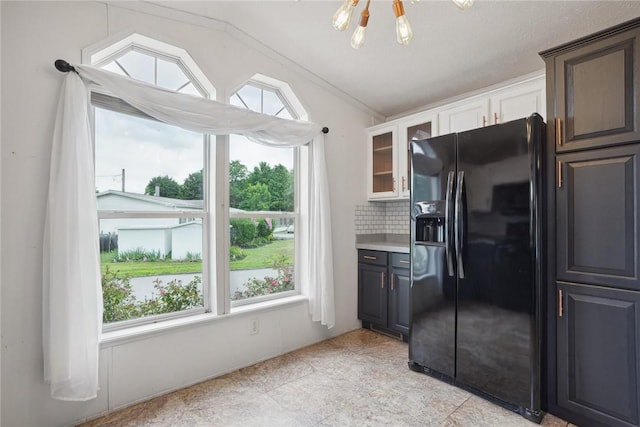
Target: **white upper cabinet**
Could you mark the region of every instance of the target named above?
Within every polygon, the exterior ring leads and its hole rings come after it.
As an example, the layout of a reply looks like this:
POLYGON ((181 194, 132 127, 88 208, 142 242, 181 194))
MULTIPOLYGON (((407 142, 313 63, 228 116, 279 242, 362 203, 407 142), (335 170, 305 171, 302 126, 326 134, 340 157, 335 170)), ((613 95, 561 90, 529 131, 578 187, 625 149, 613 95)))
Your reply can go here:
POLYGON ((489 101, 486 97, 482 97, 460 103, 454 107, 441 110, 438 114, 440 133, 445 134, 456 132, 460 132, 477 128, 482 127, 488 124, 489 108, 489 101))
POLYGON ((392 199, 397 198, 399 193, 397 184, 398 168, 398 139, 397 141, 398 128, 396 124, 385 124, 368 129, 367 134, 367 179, 368 197, 370 200, 381 199, 392 199))
POLYGON ((410 195, 411 165, 411 157, 410 144, 412 140, 424 139, 436 135, 437 125, 437 114, 430 112, 411 115, 393 122, 369 128, 367 132, 367 176, 368 200, 391 200, 408 199, 410 195))
POLYGON ((490 119, 491 124, 503 123, 529 116, 534 113, 540 114, 544 119, 546 115, 545 106, 545 80, 542 75, 541 77, 508 89, 501 90, 495 93, 490 99, 490 104, 491 108, 490 119))
POLYGON ((437 135, 438 128, 437 115, 435 112, 426 112, 409 116, 400 120, 398 124, 399 128, 399 138, 398 153, 400 177, 400 189, 399 197, 403 199, 409 199, 410 195, 411 181, 411 141, 420 140, 437 135))
POLYGON ((369 200, 394 200, 409 199, 411 182, 411 158, 410 145, 411 141, 456 132, 460 132, 528 117, 536 112, 545 118, 545 79, 543 74, 513 83, 423 112, 396 119, 367 129, 367 191, 369 200))

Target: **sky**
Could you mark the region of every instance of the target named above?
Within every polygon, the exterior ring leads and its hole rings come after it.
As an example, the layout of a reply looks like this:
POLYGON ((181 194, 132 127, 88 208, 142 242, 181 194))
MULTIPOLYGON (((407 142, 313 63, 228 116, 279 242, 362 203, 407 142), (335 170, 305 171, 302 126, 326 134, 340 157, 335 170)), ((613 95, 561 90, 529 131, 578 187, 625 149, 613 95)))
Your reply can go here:
MULTIPOLYGON (((168 175, 181 185, 189 174, 203 169, 204 148, 203 135, 151 120, 125 115, 96 107, 95 122, 96 162, 96 187, 98 191, 115 190, 122 191, 122 169, 125 169, 125 191, 143 194, 146 186, 152 177, 168 175)), ((268 147, 249 141, 239 135, 232 135, 230 139, 230 160, 240 160, 250 171, 261 162, 265 161, 271 165, 281 164, 289 169, 293 169, 293 149, 268 147)))
MULTIPOLYGON (((100 191, 113 190, 122 191, 122 169, 126 170, 124 191, 142 194, 152 177, 168 175, 181 185, 190 173, 203 169, 204 148, 203 135, 151 120, 95 108, 95 146, 96 189, 100 191)), ((185 93, 200 96, 178 65, 134 51, 129 52, 102 67, 108 70, 125 76, 124 69, 133 78, 185 93)), ((293 169, 293 149, 268 147, 252 142, 241 136, 230 135, 230 161, 239 160, 250 171, 263 160, 273 166, 281 163, 288 169, 293 169)), ((231 104, 267 113, 290 118, 281 99, 274 92, 247 85, 242 88, 231 98, 231 104)))

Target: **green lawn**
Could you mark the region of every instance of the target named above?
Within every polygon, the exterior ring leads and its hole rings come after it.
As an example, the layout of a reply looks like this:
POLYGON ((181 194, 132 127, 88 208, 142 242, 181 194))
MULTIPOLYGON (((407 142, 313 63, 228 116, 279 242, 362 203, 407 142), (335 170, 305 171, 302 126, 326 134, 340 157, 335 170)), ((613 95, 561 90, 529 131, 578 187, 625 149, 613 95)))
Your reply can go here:
MULTIPOLYGON (((112 271, 120 271, 121 274, 128 274, 132 277, 139 277, 171 274, 198 273, 202 272, 202 262, 196 262, 159 261, 151 262, 111 262, 115 257, 115 252, 105 252, 101 254, 101 271, 103 275, 107 266, 112 271)), ((242 260, 230 262, 230 270, 241 270, 248 269, 267 268, 272 266, 273 260, 285 256, 289 264, 293 262, 293 256, 294 250, 293 239, 289 240, 274 240, 273 242, 261 247, 243 250, 247 256, 242 260)))

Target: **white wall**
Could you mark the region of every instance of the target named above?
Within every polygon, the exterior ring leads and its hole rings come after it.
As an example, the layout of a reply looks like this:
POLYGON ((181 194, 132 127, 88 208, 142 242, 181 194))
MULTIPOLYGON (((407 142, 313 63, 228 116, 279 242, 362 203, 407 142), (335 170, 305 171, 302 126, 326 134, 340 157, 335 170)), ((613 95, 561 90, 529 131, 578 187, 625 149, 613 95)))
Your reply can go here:
MULTIPOLYGON (((2 324, 2 278, 0 274, 0 402, 2 402, 2 396, 1 392, 2 388, 2 347, 3 347, 1 338, 2 324)), ((2 33, 0 30, 0 153, 2 148, 2 131, 1 133, 2 125, 2 71, 2 33)), ((2 171, 1 162, 0 164, 0 206, 2 198, 1 195, 2 171)), ((0 245, 0 273, 2 270, 2 249, 0 245)), ((1 228, 2 217, 0 209, 0 242, 2 238, 1 228)), ((2 4, 0 1, 0 26, 2 21, 2 4)), ((2 424, 2 420, 1 409, 0 412, 0 427, 2 424)))
POLYGON ((270 52, 264 53, 230 29, 217 30, 205 20, 197 20, 198 24, 182 22, 179 14, 164 18, 156 16, 152 5, 145 5, 152 13, 135 12, 122 8, 128 4, 115 2, 113 6, 90 2, 3 2, 1 18, 2 39, 12 41, 2 46, 2 79, 1 213, 3 267, 1 272, 2 380, 2 425, 23 427, 67 425, 158 394, 239 368, 359 327, 357 308, 355 231, 353 218, 354 206, 365 203, 365 185, 352 177, 364 176, 364 127, 371 123, 371 117, 344 102, 288 61, 270 52), (52 400, 43 381, 41 291, 42 238, 51 141, 57 96, 63 76, 52 67, 57 57, 79 63, 81 49, 122 31, 135 31, 187 49, 221 94, 226 95, 256 72, 289 82, 313 120, 330 128, 326 148, 331 195, 334 244, 336 326, 330 331, 309 319, 306 301, 248 314, 232 314, 207 322, 154 334, 141 339, 113 342, 102 346, 100 364, 100 391, 97 399, 87 402, 64 402, 52 400), (249 335, 250 318, 259 318, 260 334, 249 335))

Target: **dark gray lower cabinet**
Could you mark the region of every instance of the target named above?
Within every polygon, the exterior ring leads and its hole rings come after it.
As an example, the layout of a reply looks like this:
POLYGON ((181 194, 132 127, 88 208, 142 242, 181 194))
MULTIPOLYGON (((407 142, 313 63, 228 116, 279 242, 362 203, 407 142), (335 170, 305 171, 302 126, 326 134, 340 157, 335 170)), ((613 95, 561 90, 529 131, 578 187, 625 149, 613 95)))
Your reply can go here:
POLYGON ((363 326, 369 326, 380 331, 401 334, 402 338, 406 340, 409 332, 410 284, 409 254, 391 253, 380 251, 358 250, 358 318, 363 321, 363 326))
POLYGON ((391 253, 391 258, 389 300, 389 311, 388 324, 389 328, 405 335, 409 335, 410 309, 410 279, 409 258, 408 254, 391 253))
POLYGON ((639 425, 640 391, 640 365, 637 356, 640 352, 640 292, 558 282, 559 296, 562 300, 558 309, 557 326, 557 404, 583 418, 577 421, 579 425, 592 426, 635 426, 639 425))

